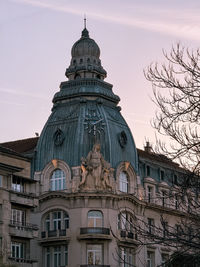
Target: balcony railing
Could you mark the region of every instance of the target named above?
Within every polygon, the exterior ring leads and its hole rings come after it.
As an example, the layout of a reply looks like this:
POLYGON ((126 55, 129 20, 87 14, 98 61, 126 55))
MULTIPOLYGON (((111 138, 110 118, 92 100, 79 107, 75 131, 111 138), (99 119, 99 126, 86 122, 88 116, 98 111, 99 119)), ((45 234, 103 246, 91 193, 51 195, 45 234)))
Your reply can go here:
POLYGON ((84 228, 80 228, 80 232, 81 236, 83 234, 99 234, 106 235, 110 235, 110 230, 109 228, 97 227, 86 227, 84 228))
POLYGON ((34 262, 37 262, 37 260, 29 259, 21 258, 9 257, 10 260, 20 263, 30 263, 30 264, 34 262))
POLYGON ((45 231, 41 232, 41 238, 46 238, 57 237, 66 236, 66 229, 59 229, 55 230, 45 231))
POLYGON ((125 238, 127 238, 137 240, 138 238, 137 233, 130 232, 123 230, 121 230, 120 233, 120 237, 125 238))
POLYGON ((19 222, 11 220, 10 221, 10 225, 14 227, 17 227, 19 231, 20 230, 38 230, 38 226, 35 224, 27 223, 23 222, 19 222))

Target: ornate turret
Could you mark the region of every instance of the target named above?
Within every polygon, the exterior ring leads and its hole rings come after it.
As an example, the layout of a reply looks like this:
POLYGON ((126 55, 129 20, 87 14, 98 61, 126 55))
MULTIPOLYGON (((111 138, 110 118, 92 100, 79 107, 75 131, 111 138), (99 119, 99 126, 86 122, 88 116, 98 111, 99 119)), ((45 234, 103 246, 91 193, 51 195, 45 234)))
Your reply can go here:
POLYGON ((61 160, 67 163, 69 167, 80 166, 82 157, 86 157, 96 143, 100 144, 103 158, 110 164, 112 168, 116 168, 121 162, 129 162, 136 172, 138 167, 137 160, 137 153, 133 138, 129 128, 126 122, 120 112, 120 108, 118 105, 120 98, 112 92, 112 85, 103 80, 106 76, 106 72, 101 65, 100 57, 100 49, 94 40, 89 37, 88 31, 85 27, 79 40, 73 45, 71 53, 72 57, 70 65, 66 71, 66 75, 70 80, 61 83, 60 87, 60 91, 56 93, 53 99, 53 107, 52 112, 42 132, 38 142, 35 161, 35 170, 40 171, 53 159, 61 160))
POLYGON ((69 68, 66 69, 66 77, 70 79, 68 80, 73 80, 83 78, 96 78, 101 79, 103 80, 106 76, 106 72, 101 65, 100 54, 100 50, 98 46, 94 40, 89 37, 89 33, 87 29, 85 27, 82 32, 81 38, 73 45, 71 52, 72 57, 71 62, 69 68))

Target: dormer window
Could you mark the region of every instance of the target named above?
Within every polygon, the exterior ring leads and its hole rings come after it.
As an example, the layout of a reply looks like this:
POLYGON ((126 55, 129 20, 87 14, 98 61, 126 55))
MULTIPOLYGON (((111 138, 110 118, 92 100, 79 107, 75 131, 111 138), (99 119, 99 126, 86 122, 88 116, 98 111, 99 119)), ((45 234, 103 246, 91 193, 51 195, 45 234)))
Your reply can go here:
POLYGON ((126 172, 121 172, 119 176, 119 189, 122 193, 123 192, 127 193, 128 191, 128 177, 126 172))
POLYGON ((146 167, 146 176, 149 177, 150 177, 150 166, 148 164, 146 167))
POLYGON ((56 169, 52 174, 50 181, 51 185, 51 191, 63 190, 66 189, 66 180, 65 173, 60 169, 56 169))

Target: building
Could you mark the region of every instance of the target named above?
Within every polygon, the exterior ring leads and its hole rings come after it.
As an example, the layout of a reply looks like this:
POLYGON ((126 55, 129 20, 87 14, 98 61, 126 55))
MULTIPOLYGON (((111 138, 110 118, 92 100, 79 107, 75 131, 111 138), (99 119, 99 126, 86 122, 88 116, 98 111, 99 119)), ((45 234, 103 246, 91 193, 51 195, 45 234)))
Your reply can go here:
MULTIPOLYGON (((0 233, 2 242, 7 244, 3 260, 8 261, 11 257, 21 266, 55 267, 64 266, 76 267, 97 266, 101 267, 132 266, 141 266, 155 267, 167 260, 172 251, 170 247, 157 244, 142 245, 144 237, 139 234, 134 226, 137 220, 144 224, 150 233, 155 231, 155 226, 160 224, 160 215, 164 215, 166 225, 177 225, 182 214, 181 207, 177 205, 177 201, 173 187, 181 170, 178 165, 163 156, 152 153, 150 145, 147 143, 144 151, 136 148, 130 129, 120 112, 119 97, 113 93, 112 85, 104 81, 106 73, 100 62, 100 49, 94 40, 90 38, 88 30, 84 28, 80 39, 73 45, 71 53, 72 57, 70 65, 66 70, 67 81, 61 83, 59 92, 54 95, 52 112, 44 127, 40 137, 5 143, 2 144, 6 159, 0 158, 3 178, 0 191, 6 195, 1 197, 0 218, 3 222, 0 233), (25 183, 29 187, 28 196, 20 192, 25 183), (26 242, 27 254, 21 252, 23 247, 22 242, 26 242), (19 220, 13 225, 14 218, 18 213, 19 208, 19 220), (26 223, 24 223, 23 209, 27 212, 26 223), (173 198, 165 198, 171 190, 173 198), (38 236, 34 238, 36 229, 38 225, 38 236), (14 164, 9 164, 11 157, 14 164), (6 205, 2 199, 7 199, 6 205), (29 224, 30 218, 33 225, 29 224), (32 259, 37 260, 32 264, 32 259)), ((162 229, 165 235, 166 227, 162 229)))
POLYGON ((7 261, 20 263, 20 266, 37 266, 36 261, 31 257, 30 252, 33 239, 38 236, 38 226, 31 223, 31 215, 32 211, 38 204, 38 199, 35 194, 35 186, 36 182, 30 178, 30 159, 22 155, 4 147, 0 147, 0 254, 3 258, 4 261, 7 261))

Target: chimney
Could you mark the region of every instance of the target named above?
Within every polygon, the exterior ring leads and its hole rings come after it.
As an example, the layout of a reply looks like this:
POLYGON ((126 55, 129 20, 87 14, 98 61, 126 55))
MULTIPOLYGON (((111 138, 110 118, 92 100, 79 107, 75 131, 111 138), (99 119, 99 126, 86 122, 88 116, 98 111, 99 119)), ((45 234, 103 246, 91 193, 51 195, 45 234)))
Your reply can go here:
POLYGON ((151 146, 149 141, 146 141, 146 145, 144 147, 144 151, 148 153, 152 153, 152 146, 151 146))

